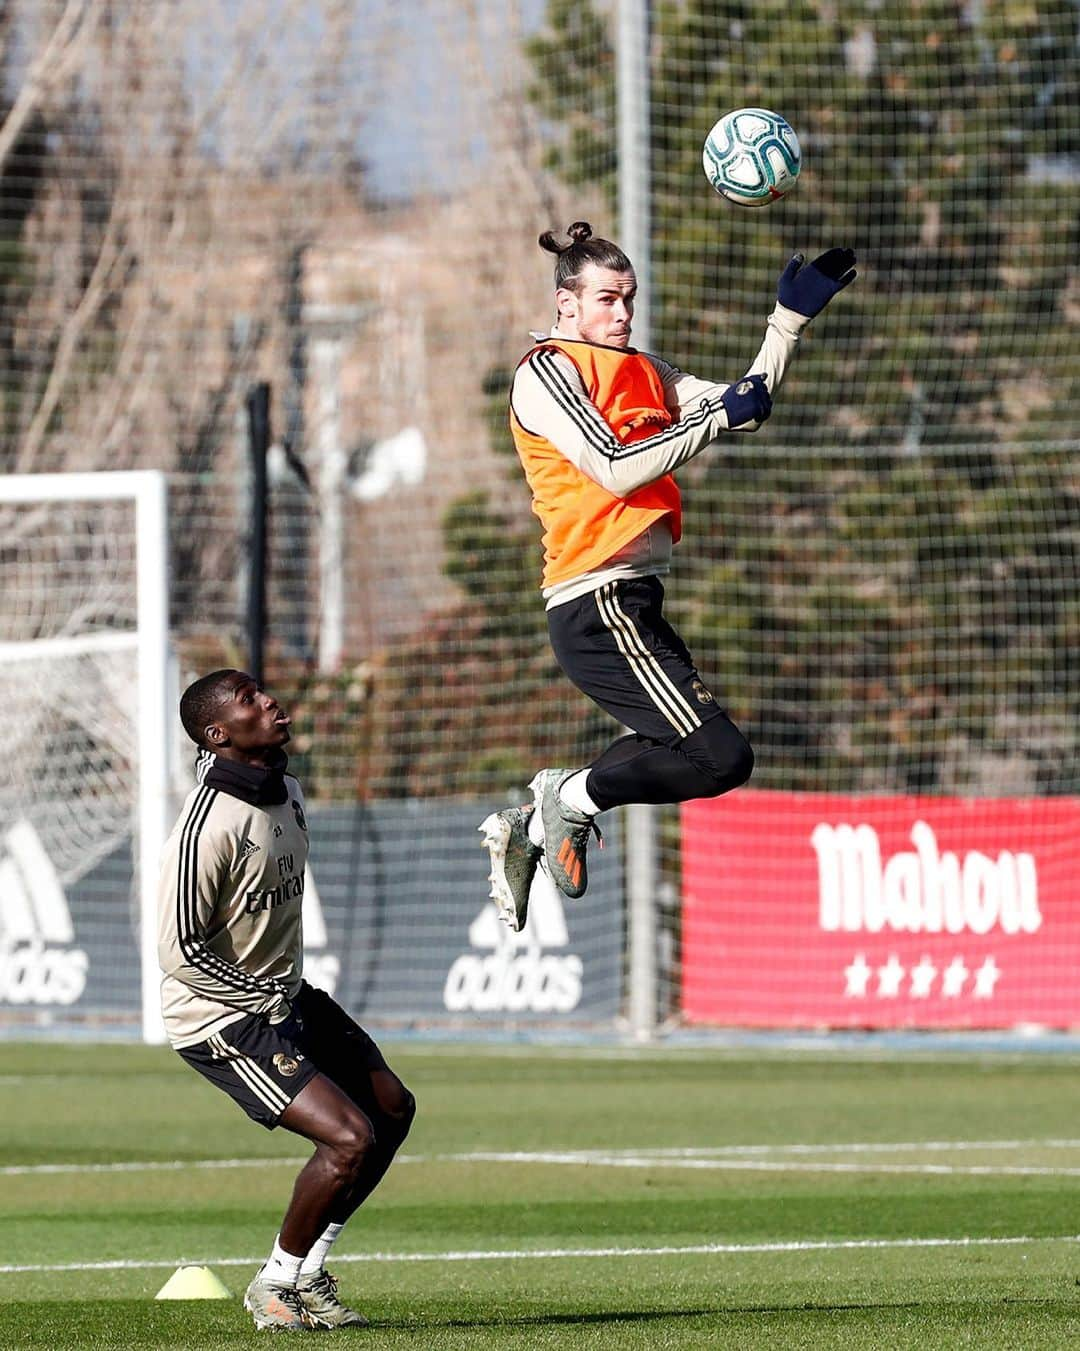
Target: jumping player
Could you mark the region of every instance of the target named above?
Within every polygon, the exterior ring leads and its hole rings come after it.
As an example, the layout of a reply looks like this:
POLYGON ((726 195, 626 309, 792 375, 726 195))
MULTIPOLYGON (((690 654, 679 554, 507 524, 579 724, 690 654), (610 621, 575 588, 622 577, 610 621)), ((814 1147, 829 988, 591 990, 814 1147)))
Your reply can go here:
POLYGON ((598 814, 627 803, 670 803, 722 794, 750 778, 753 750, 700 676, 688 649, 663 615, 663 577, 681 530, 681 501, 673 473, 727 432, 755 432, 765 420, 806 324, 855 278, 853 251, 833 247, 808 264, 797 254, 783 270, 761 348, 744 377, 729 386, 698 379, 629 346, 637 284, 631 262, 616 244, 594 237, 586 222, 576 222, 562 243, 549 231, 539 237, 541 247, 556 256, 554 280, 557 322, 522 358, 512 383, 509 424, 544 534, 543 590, 553 651, 564 672, 577 687, 629 730, 583 769, 541 769, 532 781, 533 802, 491 813, 480 828, 491 857, 491 893, 502 918, 516 931, 525 924, 530 884, 540 859, 565 895, 579 898, 587 887, 586 848, 598 814))
POLYGON ((294 1331, 367 1324, 365 1317, 342 1303, 324 1261, 345 1223, 381 1180, 409 1130, 415 1111, 414 1098, 388 1066, 376 1044, 329 995, 302 980, 301 912, 309 836, 299 781, 286 773, 290 720, 273 697, 242 671, 219 670, 192 683, 181 697, 180 714, 185 731, 200 748, 197 779, 163 852, 159 894, 159 960, 163 970, 162 1005, 167 1038, 185 1061, 233 1099, 252 1119, 271 1130, 279 1124, 314 1143, 315 1152, 299 1174, 270 1255, 248 1287, 243 1301, 257 1328, 294 1331))

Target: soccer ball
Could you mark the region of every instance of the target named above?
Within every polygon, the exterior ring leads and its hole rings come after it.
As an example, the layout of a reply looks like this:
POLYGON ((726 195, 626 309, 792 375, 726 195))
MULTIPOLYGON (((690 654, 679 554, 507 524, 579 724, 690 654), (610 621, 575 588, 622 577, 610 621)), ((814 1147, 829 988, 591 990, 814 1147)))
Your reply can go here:
POLYGON ((767 109, 748 107, 729 112, 714 125, 705 141, 702 159, 706 176, 715 190, 729 200, 742 207, 761 207, 782 197, 795 186, 801 167, 801 150, 795 131, 783 117, 767 109))

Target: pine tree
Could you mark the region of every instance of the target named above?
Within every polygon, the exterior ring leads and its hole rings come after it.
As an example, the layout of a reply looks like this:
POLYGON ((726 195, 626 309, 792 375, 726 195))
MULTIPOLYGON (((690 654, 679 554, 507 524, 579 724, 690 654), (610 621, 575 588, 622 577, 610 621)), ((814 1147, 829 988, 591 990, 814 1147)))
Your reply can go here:
MULTIPOLYGON (((688 514, 671 609, 692 648, 759 750, 756 784, 800 788, 960 791, 986 782, 990 762, 1021 756, 1038 791, 1076 791, 1077 734, 1076 483, 1062 429, 1074 426, 1080 386, 1075 350, 1080 183, 1076 172, 1039 182, 1075 153, 1080 125, 1075 13, 1059 0, 868 7, 853 0, 737 3, 675 0, 655 5, 650 48, 654 347, 688 371, 720 380, 737 378, 757 348, 777 276, 790 254, 846 243, 858 251, 860 278, 808 332, 767 427, 754 438, 728 437, 682 475, 688 514), (756 213, 727 206, 710 191, 699 166, 702 138, 722 111, 753 103, 778 108, 800 132, 806 163, 800 184, 782 204, 756 213)), ((530 97, 554 132, 547 166, 567 183, 600 186, 615 213, 615 64, 604 12, 591 3, 549 0, 544 28, 527 46, 535 77, 530 97)), ((506 591, 472 590, 495 629, 520 625, 521 577, 506 591)), ((474 521, 484 521, 484 503, 470 503, 474 521)))

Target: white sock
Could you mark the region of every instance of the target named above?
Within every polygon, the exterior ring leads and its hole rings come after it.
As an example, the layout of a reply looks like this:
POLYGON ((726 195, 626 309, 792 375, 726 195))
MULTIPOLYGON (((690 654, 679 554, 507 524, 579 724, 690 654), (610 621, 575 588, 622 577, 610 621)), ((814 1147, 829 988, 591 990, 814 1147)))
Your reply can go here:
POLYGON ((261 1270, 261 1275, 271 1284, 292 1287, 296 1286, 303 1260, 302 1256, 289 1253, 280 1247, 280 1234, 275 1240, 272 1252, 261 1270))
POLYGON ((528 828, 528 835, 532 844, 538 847, 543 847, 545 836, 542 817, 540 810, 534 810, 529 817, 528 828))
POLYGON ((569 807, 590 816, 598 815, 600 809, 587 792, 586 783, 590 769, 585 768, 569 776, 558 788, 558 797, 569 807))
POLYGON ((327 1226, 323 1234, 315 1241, 302 1263, 300 1270, 300 1276, 310 1276, 318 1274, 324 1267, 326 1258, 331 1248, 345 1225, 332 1223, 327 1226))

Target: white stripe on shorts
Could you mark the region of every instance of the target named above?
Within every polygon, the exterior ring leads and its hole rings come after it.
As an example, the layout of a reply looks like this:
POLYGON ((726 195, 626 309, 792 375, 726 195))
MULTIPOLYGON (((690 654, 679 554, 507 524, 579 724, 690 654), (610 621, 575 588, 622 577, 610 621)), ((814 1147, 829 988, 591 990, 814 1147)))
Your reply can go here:
POLYGON ((284 1111, 292 1101, 258 1063, 225 1042, 220 1034, 214 1034, 208 1039, 209 1043, 222 1059, 227 1061, 237 1075, 263 1104, 276 1114, 284 1111))
POLYGON ((604 584, 596 593, 598 609, 602 619, 637 679, 662 715, 683 738, 701 726, 700 718, 665 671, 655 654, 650 650, 618 602, 616 589, 617 583, 604 584))

